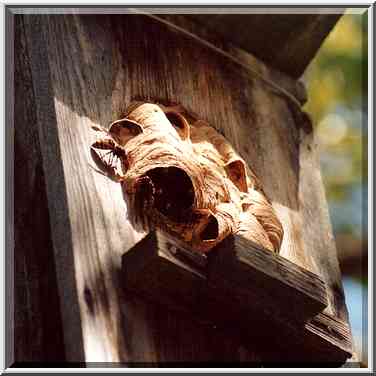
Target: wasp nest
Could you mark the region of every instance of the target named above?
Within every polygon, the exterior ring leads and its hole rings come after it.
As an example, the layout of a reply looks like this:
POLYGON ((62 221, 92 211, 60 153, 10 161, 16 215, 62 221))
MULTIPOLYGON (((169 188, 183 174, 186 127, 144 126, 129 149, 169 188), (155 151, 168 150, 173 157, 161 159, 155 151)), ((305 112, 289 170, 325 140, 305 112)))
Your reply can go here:
POLYGON ((224 137, 202 120, 198 120, 178 106, 168 107, 147 103, 133 105, 129 110, 126 118, 113 122, 109 129, 94 127, 103 137, 91 146, 91 155, 98 168, 110 178, 120 183, 127 203, 129 219, 137 229, 148 230, 156 228, 189 245, 194 250, 206 253, 230 234, 239 234, 265 248, 275 252, 279 251, 283 235, 283 229, 256 176, 235 151, 224 137))

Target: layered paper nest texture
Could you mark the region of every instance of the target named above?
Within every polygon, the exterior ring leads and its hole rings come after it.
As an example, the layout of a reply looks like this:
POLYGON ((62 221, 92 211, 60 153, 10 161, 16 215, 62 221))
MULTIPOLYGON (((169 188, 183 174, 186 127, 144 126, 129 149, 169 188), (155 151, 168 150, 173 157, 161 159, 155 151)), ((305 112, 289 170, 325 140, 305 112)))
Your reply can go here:
POLYGON ((180 106, 170 107, 148 103, 137 103, 130 107, 125 118, 112 123, 109 129, 94 127, 101 137, 91 146, 91 155, 98 168, 110 178, 117 181, 121 184, 131 223, 139 230, 159 229, 199 252, 208 252, 226 237, 232 234, 238 234, 271 251, 278 252, 282 243, 283 229, 255 174, 222 135, 207 123, 188 113, 180 106))

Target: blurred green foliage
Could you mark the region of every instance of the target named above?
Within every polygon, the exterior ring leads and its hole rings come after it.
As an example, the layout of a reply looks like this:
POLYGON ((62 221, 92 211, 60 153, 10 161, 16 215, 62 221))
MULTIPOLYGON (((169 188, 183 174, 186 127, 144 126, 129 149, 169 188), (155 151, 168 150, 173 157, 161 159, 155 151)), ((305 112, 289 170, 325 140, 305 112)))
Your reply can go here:
POLYGON ((307 85, 309 96, 305 109, 311 114, 316 130, 317 137, 320 147, 322 171, 335 231, 357 234, 361 235, 362 219, 362 210, 365 204, 362 200, 364 189, 366 185, 367 171, 364 159, 367 147, 367 18, 367 14, 348 14, 343 15, 327 38, 305 74, 304 79, 307 85))

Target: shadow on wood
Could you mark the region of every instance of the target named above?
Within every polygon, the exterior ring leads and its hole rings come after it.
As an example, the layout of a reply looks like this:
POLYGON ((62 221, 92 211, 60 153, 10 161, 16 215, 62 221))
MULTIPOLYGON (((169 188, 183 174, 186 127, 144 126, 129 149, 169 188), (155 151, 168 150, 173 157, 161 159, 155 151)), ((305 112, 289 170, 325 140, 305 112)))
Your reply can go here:
POLYGON ((251 53, 272 67, 285 73, 295 78, 299 78, 312 60, 326 37, 339 19, 346 10, 338 8, 336 12, 325 14, 319 9, 308 9, 304 12, 292 11, 290 15, 280 9, 279 12, 271 9, 260 12, 260 8, 256 14, 228 14, 202 15, 193 15, 187 16, 195 21, 222 35, 225 39, 251 53))
POLYGON ((159 232, 152 232, 123 256, 123 280, 125 288, 135 292, 146 298, 189 316, 195 321, 215 326, 220 330, 242 337, 243 345, 247 347, 247 342, 257 343, 258 349, 269 362, 312 362, 314 357, 314 362, 344 362, 351 353, 351 343, 349 330, 346 324, 328 316, 320 314, 327 304, 325 285, 316 275, 267 250, 260 249, 248 240, 238 236, 228 237, 210 253, 207 260, 205 256, 191 252, 159 232))
MULTIPOLYGON (((27 362, 64 362, 66 358, 64 344, 67 336, 74 335, 75 341, 70 350, 79 358, 83 358, 83 350, 80 315, 75 287, 75 274, 70 227, 66 211, 58 209, 58 217, 50 216, 48 206, 46 188, 46 175, 39 142, 37 119, 43 117, 50 125, 57 121, 51 110, 53 95, 45 93, 45 105, 41 113, 33 89, 29 52, 25 38, 23 18, 17 17, 15 24, 15 110, 15 134, 15 172, 14 176, 15 249, 15 357, 14 361, 19 364, 27 362), (61 274, 56 266, 52 237, 58 234, 51 234, 50 225, 54 226, 55 220, 66 227, 61 245, 62 245, 60 262, 70 266, 61 274), (70 309, 68 316, 60 311, 60 298, 70 302, 70 309), (68 321, 76 323, 69 332, 64 332, 62 325, 68 321), (64 290, 58 290, 58 279, 64 286, 64 290)), ((53 169, 54 173, 49 176, 48 183, 57 189, 59 199, 49 205, 62 208, 66 206, 66 192, 64 188, 62 166, 57 164, 53 169)), ((46 126, 45 131, 49 134, 47 147, 59 160, 61 155, 56 134, 49 132, 50 128, 46 126)))

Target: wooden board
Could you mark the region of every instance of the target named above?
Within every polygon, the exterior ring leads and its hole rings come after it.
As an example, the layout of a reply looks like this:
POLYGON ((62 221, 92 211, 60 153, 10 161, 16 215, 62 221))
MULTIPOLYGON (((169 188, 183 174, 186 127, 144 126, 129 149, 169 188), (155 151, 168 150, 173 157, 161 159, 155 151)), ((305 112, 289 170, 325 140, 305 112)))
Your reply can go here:
MULTIPOLYGON (((175 244, 174 240, 158 232, 151 232, 123 256, 123 273, 126 287, 132 286, 155 297, 168 295, 171 302, 188 306, 192 313, 205 315, 205 301, 211 299, 220 302, 211 311, 219 311, 226 303, 236 311, 258 310, 262 316, 266 312, 273 316, 288 317, 294 321, 305 322, 324 310, 327 304, 325 284, 314 274, 269 251, 261 249, 248 240, 240 236, 229 237, 219 244, 208 257, 193 253, 175 244)), ((246 317, 255 316, 249 313, 246 317)), ((231 320, 236 319, 231 314, 231 320)))
POLYGON ((329 215, 328 207, 326 203, 324 187, 321 175, 318 144, 314 133, 307 133, 301 130, 300 157, 299 191, 300 211, 303 223, 308 224, 303 227, 302 235, 305 248, 307 253, 314 256, 312 258, 321 277, 326 283, 331 308, 327 312, 337 317, 344 322, 348 322, 348 314, 345 303, 345 298, 341 280, 341 276, 335 243, 329 215))
POLYGON ((14 353, 7 362, 12 363, 22 360, 24 362, 38 362, 61 361, 65 359, 64 353, 63 330, 61 323, 60 308, 51 236, 49 229, 50 224, 42 158, 36 125, 37 121, 35 107, 35 100, 30 69, 30 64, 24 32, 24 26, 21 18, 16 18, 14 26, 16 30, 14 44, 15 55, 14 68, 14 119, 16 126, 14 130, 14 171, 10 171, 14 178, 14 209, 14 290, 8 286, 8 290, 13 293, 15 303, 14 310, 14 353))
POLYGON ((158 232, 151 232, 123 256, 123 281, 125 289, 163 306, 165 310, 174 310, 184 313, 196 321, 214 325, 221 330, 231 330, 233 335, 242 343, 258 343, 258 351, 273 362, 310 362, 313 353, 317 362, 330 362, 341 364, 351 355, 351 338, 348 326, 343 322, 320 312, 326 307, 326 293, 324 284, 318 277, 281 257, 266 250, 260 249, 248 240, 238 236, 228 238, 215 248, 207 259, 177 245, 174 240, 158 232), (270 353, 270 348, 279 349, 270 353))
MULTIPOLYGON (((126 208, 121 196, 120 187, 92 170, 89 149, 94 137, 90 127, 97 124, 105 126, 122 115, 131 100, 142 99, 150 101, 177 102, 196 113, 223 133, 260 177, 266 192, 283 224, 285 233, 280 256, 319 275, 329 287, 342 286, 333 244, 318 248, 304 246, 315 241, 311 233, 302 231, 313 221, 324 226, 317 231, 321 234, 330 231, 316 211, 317 202, 301 192, 300 179, 310 171, 301 171, 299 125, 285 97, 249 72, 204 46, 145 16, 132 15, 24 15, 24 19, 27 60, 29 64, 35 103, 36 126, 43 167, 54 260, 61 311, 66 360, 93 362, 144 362, 151 363, 225 360, 235 362, 262 359, 257 343, 242 344, 236 337, 211 327, 195 325, 190 318, 182 318, 129 296, 122 291, 120 280, 121 256, 144 236, 135 232, 126 219, 126 208), (309 218, 301 213, 302 201, 309 212, 309 218), (322 262, 327 256, 332 260, 329 264, 322 262), (328 264, 332 270, 324 270, 328 264)), ((255 70, 277 77, 280 86, 293 88, 294 81, 280 74, 276 75, 268 68, 246 53, 239 53, 244 62, 255 70)), ((344 301, 338 294, 329 293, 327 313, 346 311, 344 301)), ((321 207, 326 208, 325 199, 320 195, 321 207)), ((322 183, 316 182, 321 190, 322 183)))

